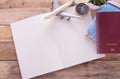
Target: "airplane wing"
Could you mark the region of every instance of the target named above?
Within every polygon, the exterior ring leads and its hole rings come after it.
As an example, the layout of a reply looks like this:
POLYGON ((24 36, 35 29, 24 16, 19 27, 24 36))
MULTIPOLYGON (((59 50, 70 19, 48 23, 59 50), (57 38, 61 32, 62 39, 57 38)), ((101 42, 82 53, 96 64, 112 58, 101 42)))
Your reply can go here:
POLYGON ((57 14, 57 16, 66 17, 67 17, 70 18, 68 17, 72 18, 76 18, 80 19, 82 17, 75 15, 65 12, 60 12, 62 13, 57 14))

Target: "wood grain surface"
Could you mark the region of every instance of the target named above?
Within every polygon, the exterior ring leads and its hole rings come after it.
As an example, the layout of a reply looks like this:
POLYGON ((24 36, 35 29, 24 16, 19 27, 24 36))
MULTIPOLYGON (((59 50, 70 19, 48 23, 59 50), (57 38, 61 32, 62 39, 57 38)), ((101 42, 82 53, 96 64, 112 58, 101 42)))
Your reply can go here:
MULTIPOLYGON (((31 79, 119 79, 120 77, 120 70, 119 65, 120 67, 120 62, 118 61, 92 61, 87 63, 86 63, 79 65, 78 65, 71 67, 65 69, 50 73, 40 76, 33 78, 31 79)), ((0 61, 0 79, 21 79, 21 76, 18 63, 17 61, 0 61)))
MULTIPOLYGON (((25 7, 30 8, 50 8, 51 6, 52 0, 0 0, 0 8, 3 8, 1 9, 6 8, 27 8, 25 7)), ((60 4, 61 5, 62 5, 66 2, 70 0, 58 0, 60 4)), ((84 2, 89 0, 77 0, 80 2, 84 2)))
MULTIPOLYGON (((0 79, 21 79, 21 77, 18 63, 16 55, 16 52, 14 44, 12 37, 11 29, 9 24, 16 21, 27 18, 33 16, 43 13, 48 12, 50 11, 51 5, 52 0, 0 0, 0 79)), ((120 67, 119 69, 120 63, 120 56, 119 56, 116 54, 107 54, 105 58, 103 58, 86 63, 68 68, 62 70, 47 74, 34 78, 32 79, 120 79, 120 67)), ((59 0, 59 1, 61 5, 70 0, 59 0)), ((115 0, 118 2, 120 2, 120 0, 115 0)))
MULTIPOLYGON (((25 7, 30 8, 50 8, 51 6, 51 4, 52 0, 0 0, 0 8, 3 8, 1 9, 6 8, 27 8, 25 7)), ((62 4, 67 1, 70 1, 68 0, 59 0, 60 4, 62 4)))
POLYGON ((1 9, 0 12, 0 25, 8 25, 13 22, 23 19, 36 15, 50 11, 50 9, 48 8, 13 8, 11 9, 1 9))

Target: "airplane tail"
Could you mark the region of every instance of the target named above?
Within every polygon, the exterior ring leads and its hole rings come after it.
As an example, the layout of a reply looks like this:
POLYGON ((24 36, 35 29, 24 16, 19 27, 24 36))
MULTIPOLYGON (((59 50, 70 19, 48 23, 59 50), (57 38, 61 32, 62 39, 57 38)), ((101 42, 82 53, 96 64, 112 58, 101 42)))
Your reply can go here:
POLYGON ((53 11, 59 7, 59 3, 58 0, 53 0, 52 5, 52 11, 53 11))

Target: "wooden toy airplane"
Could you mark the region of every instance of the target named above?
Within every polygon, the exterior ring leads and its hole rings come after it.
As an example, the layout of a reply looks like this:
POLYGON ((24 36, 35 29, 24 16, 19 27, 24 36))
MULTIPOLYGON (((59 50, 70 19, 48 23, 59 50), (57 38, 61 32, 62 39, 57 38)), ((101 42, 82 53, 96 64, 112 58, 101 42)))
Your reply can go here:
POLYGON ((52 12, 48 14, 49 15, 44 18, 49 18, 56 15, 56 16, 60 16, 61 18, 61 19, 65 17, 69 18, 66 20, 71 20, 69 19, 74 18, 81 19, 81 17, 76 15, 75 15, 65 12, 62 11, 64 10, 70 6, 74 4, 77 4, 76 9, 77 12, 83 14, 84 14, 88 13, 89 9, 89 7, 84 3, 78 3, 77 0, 71 0, 63 5, 59 7, 59 5, 58 0, 53 0, 52 7, 53 12, 52 10, 52 12))
MULTIPOLYGON (((70 20, 72 18, 76 18, 80 19, 80 16, 75 15, 65 12, 61 12, 56 15, 61 17, 61 19, 65 17, 69 18, 66 20, 70 20)), ((58 0, 53 0, 52 7, 52 9, 53 11, 57 9, 59 6, 58 0)), ((74 1, 76 4, 75 0, 74 1)))

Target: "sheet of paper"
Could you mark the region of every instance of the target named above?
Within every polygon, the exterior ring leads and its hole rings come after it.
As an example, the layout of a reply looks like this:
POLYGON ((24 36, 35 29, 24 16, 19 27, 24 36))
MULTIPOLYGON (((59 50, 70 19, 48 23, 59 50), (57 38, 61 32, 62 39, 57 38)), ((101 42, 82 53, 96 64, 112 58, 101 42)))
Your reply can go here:
MULTIPOLYGON (((55 71, 61 69, 79 64, 90 61, 91 60, 97 59, 106 56, 104 55, 100 55, 96 53, 96 46, 94 42, 88 39, 87 39, 85 35, 88 24, 91 22, 91 15, 89 14, 80 19, 73 19, 73 18, 69 21, 66 20, 66 18, 62 20, 58 17, 55 16, 49 19, 44 19, 44 18, 47 14, 48 13, 39 15, 23 20, 16 22, 11 24, 11 26, 14 42, 16 49, 18 59, 21 72, 22 76, 23 79, 27 79, 44 74, 55 71)), ((71 9, 68 11, 73 12, 74 12, 74 10, 74 8, 69 8, 71 9), (73 11, 70 11, 71 10, 73 10, 73 11)))

